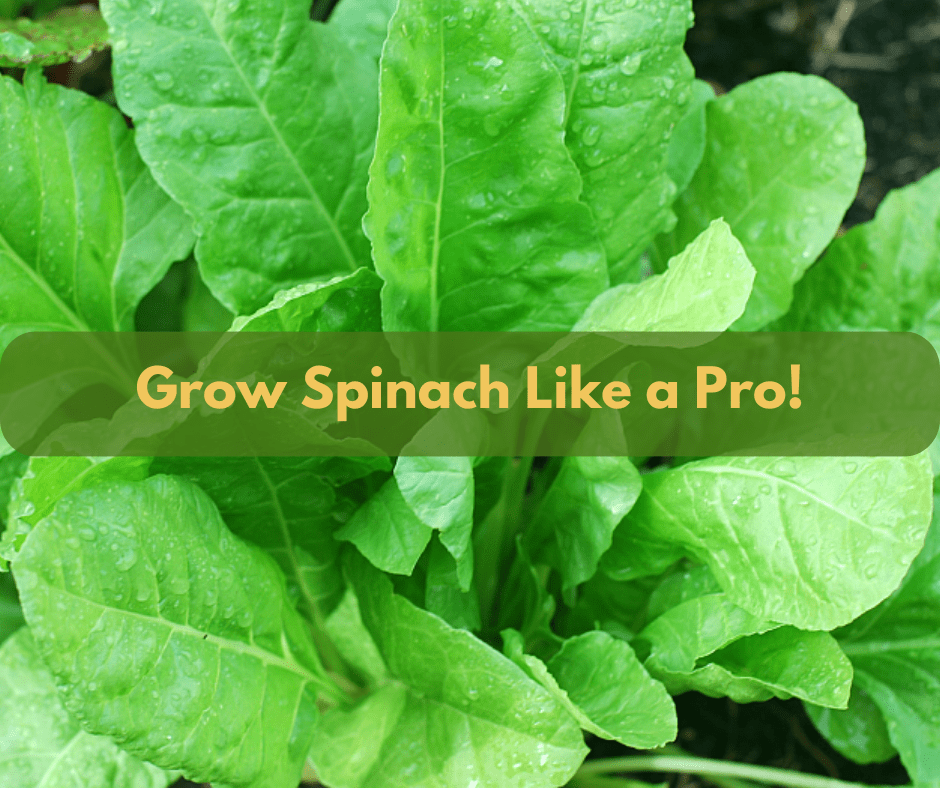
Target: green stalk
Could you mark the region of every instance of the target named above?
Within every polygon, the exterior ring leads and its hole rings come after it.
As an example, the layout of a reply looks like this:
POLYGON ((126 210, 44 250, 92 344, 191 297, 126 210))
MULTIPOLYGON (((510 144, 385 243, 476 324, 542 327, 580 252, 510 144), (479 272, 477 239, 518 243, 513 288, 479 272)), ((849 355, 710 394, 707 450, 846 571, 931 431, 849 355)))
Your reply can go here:
POLYGON ((867 785, 820 776, 803 774, 784 769, 747 764, 718 761, 690 756, 660 755, 639 755, 617 758, 592 760, 582 765, 570 785, 585 788, 601 788, 602 784, 596 781, 600 776, 616 772, 654 772, 686 774, 708 777, 729 778, 738 778, 765 784, 778 785, 787 788, 874 788, 867 785))

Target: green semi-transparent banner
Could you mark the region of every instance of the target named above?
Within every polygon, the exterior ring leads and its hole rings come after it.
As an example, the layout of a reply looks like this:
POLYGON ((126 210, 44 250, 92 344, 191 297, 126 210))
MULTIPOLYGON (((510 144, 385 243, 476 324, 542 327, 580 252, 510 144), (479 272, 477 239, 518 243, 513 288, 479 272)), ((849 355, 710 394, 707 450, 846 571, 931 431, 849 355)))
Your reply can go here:
POLYGON ((140 456, 562 456, 566 455, 695 456, 733 455, 902 456, 927 449, 940 428, 940 360, 929 342, 911 333, 549 334, 545 333, 29 333, 12 340, 0 360, 0 427, 10 446, 27 455, 140 456))

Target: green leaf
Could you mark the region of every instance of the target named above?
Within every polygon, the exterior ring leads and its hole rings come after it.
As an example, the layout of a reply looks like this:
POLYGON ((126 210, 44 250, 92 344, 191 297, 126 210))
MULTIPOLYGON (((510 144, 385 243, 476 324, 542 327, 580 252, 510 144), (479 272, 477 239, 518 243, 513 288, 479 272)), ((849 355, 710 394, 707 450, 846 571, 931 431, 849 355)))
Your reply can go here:
POLYGON ((134 312, 142 297, 160 280, 171 263, 186 256, 194 240, 189 223, 182 210, 159 189, 136 152, 133 135, 118 112, 82 93, 46 83, 38 69, 29 69, 22 86, 9 77, 0 77, 0 136, 7 142, 0 154, 0 190, 18 197, 0 217, 0 323, 11 324, 17 331, 44 330, 116 331, 134 329, 134 312))
POLYGON ((376 567, 387 572, 404 575, 410 575, 431 538, 434 530, 419 519, 402 495, 395 479, 390 479, 356 511, 345 525, 335 533, 335 538, 353 543, 376 567))
POLYGON ((316 717, 315 690, 331 691, 303 623, 286 595, 283 576, 270 558, 229 534, 211 500, 194 485, 171 477, 154 477, 147 481, 94 488, 67 496, 30 533, 13 567, 26 615, 42 655, 54 674, 66 706, 89 732, 110 736, 126 750, 165 768, 181 769, 189 779, 255 788, 292 788, 298 783, 316 717))
POLYGON ((337 649, 347 662, 371 685, 381 685, 389 674, 375 643, 363 624, 357 597, 352 587, 347 587, 340 603, 328 616, 325 623, 325 630, 337 649))
POLYGON ((780 323, 783 330, 812 331, 867 330, 912 331, 923 335, 940 349, 940 169, 918 182, 890 193, 881 204, 873 221, 856 227, 832 243, 826 254, 796 287, 792 310, 780 323))
POLYGON ((546 665, 560 687, 597 727, 607 732, 606 738, 613 738, 628 746, 645 749, 656 748, 674 740, 677 734, 677 719, 674 705, 664 686, 649 675, 627 643, 597 630, 566 640, 559 651, 546 665))
POLYGON ((852 667, 830 634, 823 632, 806 632, 759 619, 730 602, 724 594, 708 594, 683 603, 657 618, 638 635, 638 640, 648 645, 649 655, 644 664, 651 674, 662 681, 673 695, 692 690, 714 697, 728 697, 739 703, 762 701, 775 697, 786 699, 796 697, 824 706, 843 709, 847 705, 852 682, 852 667))
POLYGON ((856 108, 834 85, 818 77, 792 74, 775 74, 750 81, 707 105, 707 143, 704 158, 687 191, 674 204, 679 223, 671 234, 656 241, 661 261, 685 247, 716 218, 723 217, 742 244, 757 273, 753 294, 744 315, 734 325, 739 330, 757 330, 788 311, 794 286, 834 236, 846 211, 855 197, 865 161, 864 130, 856 108))
POLYGON ((472 461, 466 457, 406 457, 399 458, 394 471, 395 479, 402 496, 412 511, 424 525, 439 531, 441 544, 446 548, 456 562, 460 589, 469 590, 473 569, 472 533, 474 498, 474 481, 472 461))
POLYGON ((387 34, 389 22, 397 7, 399 0, 341 0, 330 17, 329 24, 337 29, 342 39, 354 50, 370 56, 378 63, 387 34))
MULTIPOLYGON (((914 457, 892 458, 716 458, 692 462, 675 469, 645 476, 643 494, 617 531, 652 546, 661 544, 666 555, 673 545, 708 565, 730 601, 757 617, 810 630, 831 629, 847 623, 885 598, 895 589, 922 546, 930 520, 932 475, 926 453, 914 457)), ((608 572, 616 576, 617 567, 608 565, 608 572)))
POLYGON ((670 261, 666 272, 637 284, 623 284, 606 291, 595 299, 575 326, 576 331, 724 331, 743 314, 754 283, 755 272, 742 247, 723 220, 716 220, 682 252, 670 261))
POLYGON ((53 677, 45 666, 28 629, 22 629, 0 648, 0 741, 4 742, 3 756, 0 760, 0 783, 19 788, 71 788, 77 784, 106 788, 165 788, 175 777, 126 753, 105 737, 92 735, 83 731, 62 705, 57 693, 53 677))
POLYGON ((61 10, 51 16, 35 20, 24 18, 5 20, 0 13, 0 67, 21 67, 32 64, 47 66, 74 61, 84 61, 94 52, 105 49, 108 45, 108 29, 97 9, 85 5, 61 10))
POLYGON ((189 263, 187 292, 182 301, 182 330, 189 332, 210 331, 228 331, 233 321, 233 315, 213 295, 203 280, 193 258, 189 263))
POLYGON ((375 64, 351 53, 330 26, 309 21, 310 3, 303 0, 248 0, 220 5, 204 0, 157 0, 135 3, 105 0, 101 8, 112 31, 117 96, 122 109, 134 118, 141 154, 165 189, 194 217, 200 236, 195 252, 205 281, 217 299, 236 314, 252 313, 268 302, 278 290, 356 270, 369 262, 369 248, 360 225, 366 206, 364 186, 376 130, 375 64))
MULTIPOLYGON (((940 785, 940 727, 936 724, 940 710, 940 555, 935 551, 940 529, 935 518, 924 556, 915 563, 900 589, 882 604, 835 634, 855 669, 856 683, 871 699, 883 715, 890 740, 915 784, 927 786, 940 785)), ((842 724, 853 730, 871 730, 877 741, 864 747, 865 754, 882 756, 887 749, 871 716, 871 710, 862 708, 863 717, 856 711, 842 724)))
MULTIPOLYGON (((459 578, 457 565, 453 557, 441 543, 440 538, 432 541, 428 562, 426 575, 425 608, 441 618, 454 628, 478 631, 481 627, 481 619, 479 599, 475 586, 471 583, 464 589, 459 578)), ((472 580, 472 562, 469 566, 469 574, 472 580)))
POLYGON ((847 710, 834 710, 807 703, 803 705, 812 723, 835 749, 851 760, 864 764, 885 762, 895 756, 897 752, 891 742, 887 726, 883 715, 868 693, 857 684, 852 689, 847 710))
POLYGON ((379 294, 382 284, 378 276, 369 269, 360 269, 354 274, 336 277, 325 283, 304 284, 278 293, 271 302, 250 316, 235 318, 231 331, 278 331, 285 332, 302 331, 307 332, 330 331, 381 331, 381 308, 379 294))
POLYGON ((638 471, 628 457, 569 457, 564 459, 559 472, 545 496, 527 532, 528 549, 536 561, 545 560, 561 572, 564 589, 569 589, 589 580, 595 573, 600 559, 610 546, 614 530, 636 501, 642 489, 642 482, 638 471))
POLYGON ((693 82, 691 98, 682 117, 676 125, 670 137, 667 165, 667 173, 676 185, 679 195, 687 189, 704 156, 706 141, 706 105, 715 99, 715 92, 709 83, 697 79, 693 82))
POLYGON ((520 668, 466 631, 455 629, 392 592, 391 583, 358 556, 352 556, 350 571, 365 623, 388 667, 391 680, 351 710, 335 709, 324 715, 317 727, 312 756, 318 776, 333 788, 385 788, 424 785, 440 788, 538 788, 562 785, 573 775, 587 751, 575 719, 541 686, 529 678, 520 668))
POLYGON ((115 481, 131 481, 145 479, 151 458, 124 457, 106 458, 82 457, 31 457, 23 475, 14 482, 10 502, 10 521, 0 543, 0 555, 11 563, 32 527, 51 512, 58 501, 68 493, 115 481))
POLYGON ((564 79, 567 100, 565 119, 567 145, 584 179, 582 198, 594 211, 607 254, 613 282, 623 282, 623 271, 640 256, 656 234, 668 229, 673 219, 669 208, 677 190, 667 172, 671 132, 690 103, 693 69, 683 50, 686 31, 693 21, 691 0, 670 0, 660 3, 609 3, 590 0, 574 7, 568 0, 518 0, 529 21, 564 79))
POLYGON ((380 80, 380 120, 375 158, 370 170, 369 205, 364 225, 372 242, 376 269, 386 282, 383 292, 383 324, 388 331, 521 330, 567 330, 607 282, 603 251, 596 237, 589 208, 578 202, 582 182, 563 142, 565 95, 561 79, 525 23, 506 2, 490 3, 455 0, 401 0, 383 53, 380 80))

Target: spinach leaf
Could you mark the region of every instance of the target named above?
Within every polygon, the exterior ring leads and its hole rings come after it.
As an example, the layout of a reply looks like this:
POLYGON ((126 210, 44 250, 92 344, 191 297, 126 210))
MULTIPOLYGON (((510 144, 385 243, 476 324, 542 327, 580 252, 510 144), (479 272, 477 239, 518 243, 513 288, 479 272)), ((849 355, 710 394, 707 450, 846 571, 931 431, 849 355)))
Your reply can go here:
POLYGON ((375 66, 346 47, 330 26, 309 21, 310 3, 303 0, 245 0, 237 4, 160 0, 145 4, 106 0, 101 7, 112 33, 117 97, 122 109, 134 119, 140 152, 158 181, 194 218, 199 236, 196 253, 203 277, 217 299, 236 314, 250 313, 267 303, 277 291, 315 279, 323 280, 370 264, 368 246, 360 225, 366 206, 364 187, 376 129, 375 66))
POLYGON ((155 477, 143 482, 107 485, 68 495, 31 531, 13 567, 30 629, 70 708, 87 731, 114 738, 122 748, 163 767, 182 770, 188 778, 239 786, 288 788, 298 783, 317 714, 316 691, 336 694, 336 687, 323 671, 304 624, 287 597, 282 574, 270 558, 229 534, 211 500, 195 486, 171 477, 155 477), (173 703, 154 704, 162 696, 173 703))
MULTIPOLYGON (((670 549, 683 550, 709 566, 730 601, 754 616, 804 629, 823 630, 846 624, 887 597, 897 586, 922 547, 931 516, 930 469, 926 454, 905 458, 715 458, 690 463, 668 471, 646 475, 642 496, 617 530, 670 558, 670 549)), ((606 570, 616 578, 620 556, 627 568, 638 559, 617 543, 616 534, 606 570)))
POLYGON ((380 123, 368 189, 370 208, 364 223, 372 242, 376 269, 387 283, 382 291, 384 328, 389 331, 520 330, 564 330, 571 327, 588 303, 608 284, 603 249, 597 240, 590 209, 577 201, 583 184, 563 142, 565 95, 563 82, 525 23, 506 2, 468 4, 454 0, 401 0, 389 28, 380 75, 380 123))
POLYGON ((834 86, 818 77, 776 73, 747 82, 706 106, 707 142, 703 160, 690 185, 674 206, 679 221, 672 233, 657 241, 658 259, 664 261, 684 247, 715 219, 724 216, 758 273, 746 312, 734 325, 739 330, 756 330, 788 311, 794 285, 833 238, 846 211, 856 194, 865 160, 863 128, 856 107, 834 86))
POLYGON ((47 66, 77 60, 84 60, 94 52, 105 49, 109 43, 107 27, 97 10, 86 5, 62 10, 50 16, 35 21, 27 18, 22 18, 6 21, 0 12, 0 67, 21 67, 32 64, 47 66))
POLYGON ((161 191, 136 152, 133 135, 116 110, 81 93, 46 83, 39 69, 28 69, 22 86, 9 77, 0 77, 0 129, 6 144, 0 148, 0 189, 18 197, 0 216, 0 331, 3 346, 20 332, 46 330, 112 331, 133 329, 135 308, 146 293, 158 282, 173 261, 185 258, 194 241, 190 224, 183 211, 161 191))
POLYGON ((691 0, 670 0, 660 3, 613 3, 590 0, 574 5, 568 0, 517 0, 528 21, 563 77, 566 96, 565 119, 566 143, 585 183, 582 198, 593 210, 607 254, 612 281, 618 285, 657 233, 670 229, 674 220, 669 208, 677 190, 668 173, 670 133, 690 103, 693 70, 683 48, 685 34, 693 19, 691 0))

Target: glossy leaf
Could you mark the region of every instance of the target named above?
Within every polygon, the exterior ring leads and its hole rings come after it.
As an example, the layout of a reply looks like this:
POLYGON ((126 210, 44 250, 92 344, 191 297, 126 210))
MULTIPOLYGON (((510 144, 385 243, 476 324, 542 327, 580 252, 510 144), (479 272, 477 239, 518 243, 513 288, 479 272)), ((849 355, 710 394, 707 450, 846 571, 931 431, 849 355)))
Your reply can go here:
POLYGON ((658 617, 638 635, 638 641, 648 644, 650 653, 644 664, 651 674, 662 681, 673 695, 695 690, 714 697, 726 696, 739 703, 762 701, 774 697, 785 699, 796 697, 824 706, 842 709, 847 705, 852 682, 852 666, 831 636, 824 632, 806 632, 759 619, 730 602, 724 594, 709 594, 685 602, 658 617))
POLYGON ((97 788, 164 788, 174 780, 173 776, 126 753, 107 738, 86 733, 66 710, 59 699, 53 677, 44 663, 28 630, 24 628, 0 648, 0 740, 4 743, 3 756, 0 760, 0 783, 18 788, 77 788, 82 785, 97 788))
POLYGON ((9 77, 0 77, 0 134, 6 143, 0 151, 0 190, 18 196, 0 216, 0 322, 19 332, 30 330, 132 330, 135 310, 142 297, 158 282, 172 262, 187 255, 194 239, 186 215, 157 186, 135 150, 134 136, 116 110, 84 94, 46 83, 38 69, 30 69, 22 86, 9 77))
POLYGON ((286 596, 283 577, 270 558, 229 534, 210 499, 193 485, 171 477, 154 477, 144 482, 98 487, 67 496, 30 533, 13 567, 28 622, 69 708, 87 731, 112 737, 126 750, 166 768, 180 768, 190 779, 256 788, 293 788, 298 782, 316 716, 315 691, 331 691, 303 623, 286 596))
POLYGON ((668 174, 670 134, 689 104, 694 72, 683 48, 686 31, 693 21, 691 0, 668 0, 656 3, 588 2, 573 4, 567 0, 518 0, 529 22, 564 79, 566 94, 565 128, 567 145, 584 179, 582 198, 594 211, 607 254, 613 282, 623 282, 623 272, 640 256, 656 234, 670 228, 673 219, 669 208, 677 190, 668 174))
POLYGON ((707 105, 707 143, 703 160, 690 185, 674 206, 679 221, 672 233, 658 241, 659 259, 668 259, 703 231, 713 219, 723 217, 742 244, 757 273, 753 294, 744 315, 734 325, 741 330, 755 330, 788 312, 795 284, 833 238, 846 211, 855 197, 865 160, 864 133, 856 108, 835 86, 818 77, 792 74, 775 74, 750 81, 707 105))
MULTIPOLYGON (((617 531, 654 546, 661 543, 666 555, 673 544, 709 566, 730 601, 757 617, 806 629, 830 629, 849 622, 881 601, 895 589, 922 546, 930 521, 932 475, 926 454, 904 458, 716 458, 692 462, 669 471, 646 475, 642 496, 617 531)), ((616 575, 616 565, 607 568, 616 575)))
POLYGON ((25 624, 15 585, 11 574, 4 572, 0 574, 0 644, 25 624))
POLYGON ((668 270, 639 284, 623 284, 605 291, 593 301, 574 329, 580 331, 667 331, 671 332, 700 331, 724 331, 743 314, 754 282, 755 272, 742 247, 723 220, 717 220, 683 251, 669 262, 668 270))
POLYGON ((704 156, 706 141, 706 105, 715 99, 714 88, 708 83, 697 79, 693 82, 691 98, 670 137, 667 164, 667 173, 676 185, 677 191, 680 195, 688 187, 704 156))
POLYGON ((62 10, 50 16, 35 20, 24 18, 7 20, 0 18, 0 67, 22 67, 32 64, 47 66, 74 61, 84 61, 94 52, 105 49, 108 45, 108 29, 97 10, 86 5, 62 10))
POLYGON ((639 473, 629 458, 611 457, 570 457, 565 459, 531 524, 527 536, 529 550, 537 560, 544 559, 560 571, 564 588, 569 589, 587 581, 594 575, 601 557, 610 547, 614 530, 636 501, 643 487, 639 473))
POLYGON ((234 313, 251 313, 268 302, 278 290, 355 271, 369 262, 369 249, 360 224, 366 207, 364 187, 376 129, 375 70, 373 63, 350 52, 330 26, 309 21, 310 3, 299 0, 248 0, 235 4, 165 0, 141 3, 106 0, 101 7, 112 33, 117 97, 122 109, 134 119, 141 154, 162 186, 193 216, 200 236, 195 252, 204 278, 215 296, 234 313))
POLYGON ((400 0, 383 55, 380 80, 380 124, 369 184, 370 209, 365 220, 378 273, 384 278, 383 317, 385 330, 564 330, 571 327, 586 305, 608 284, 603 250, 596 238, 590 210, 578 201, 582 182, 563 142, 565 100, 564 85, 534 36, 506 0, 467 3, 456 0, 400 0))
POLYGON ((318 726, 311 755, 318 774, 326 784, 340 788, 385 788, 424 785, 446 788, 537 788, 562 785, 571 777, 587 751, 574 718, 540 685, 528 677, 520 668, 466 631, 456 630, 392 592, 391 583, 357 556, 349 565, 365 625, 375 640, 392 679, 350 711, 337 709, 327 713, 318 726), (350 758, 350 743, 355 742, 355 756, 350 758))

